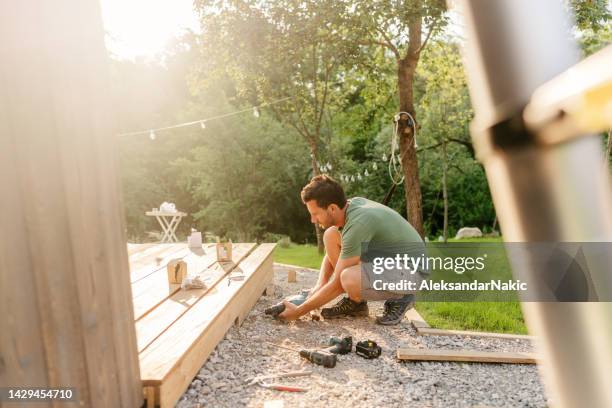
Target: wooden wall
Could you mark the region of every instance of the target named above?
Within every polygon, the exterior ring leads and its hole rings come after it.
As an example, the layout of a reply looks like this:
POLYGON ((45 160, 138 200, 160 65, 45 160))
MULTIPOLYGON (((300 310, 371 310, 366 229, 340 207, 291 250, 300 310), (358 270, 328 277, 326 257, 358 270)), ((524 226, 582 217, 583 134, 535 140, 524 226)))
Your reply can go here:
POLYGON ((0 386, 28 386, 75 387, 82 407, 139 407, 142 399, 127 257, 125 228, 119 188, 109 90, 109 73, 99 4, 92 0, 0 1, 0 386))

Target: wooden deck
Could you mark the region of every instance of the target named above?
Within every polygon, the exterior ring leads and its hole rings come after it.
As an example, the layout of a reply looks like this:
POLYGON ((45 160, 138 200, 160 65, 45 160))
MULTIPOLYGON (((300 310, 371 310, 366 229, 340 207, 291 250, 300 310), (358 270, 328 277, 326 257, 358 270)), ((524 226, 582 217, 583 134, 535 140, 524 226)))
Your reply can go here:
POLYGON ((216 261, 215 244, 204 244, 202 249, 192 250, 183 244, 128 244, 133 302, 141 376, 148 407, 172 407, 188 386, 208 357, 232 325, 241 323, 272 280, 272 254, 275 244, 257 244, 248 243, 232 244, 232 262, 220 263, 216 261), (169 284, 166 267, 169 261, 180 257, 186 263, 190 274, 203 272, 207 283, 207 289, 181 290, 179 284, 169 284), (237 276, 244 276, 244 279, 230 279, 237 276))

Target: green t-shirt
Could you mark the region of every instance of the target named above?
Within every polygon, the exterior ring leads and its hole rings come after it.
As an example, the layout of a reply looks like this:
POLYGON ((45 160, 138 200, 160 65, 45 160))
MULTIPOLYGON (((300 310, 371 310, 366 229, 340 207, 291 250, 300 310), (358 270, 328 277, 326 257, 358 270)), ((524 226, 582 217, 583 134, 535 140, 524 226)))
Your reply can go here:
POLYGON ((342 246, 340 258, 344 259, 356 256, 361 256, 362 243, 375 244, 377 248, 386 247, 399 247, 408 246, 423 242, 417 231, 402 216, 392 209, 379 203, 360 197, 350 198, 346 215, 345 225, 341 229, 341 236, 342 246))

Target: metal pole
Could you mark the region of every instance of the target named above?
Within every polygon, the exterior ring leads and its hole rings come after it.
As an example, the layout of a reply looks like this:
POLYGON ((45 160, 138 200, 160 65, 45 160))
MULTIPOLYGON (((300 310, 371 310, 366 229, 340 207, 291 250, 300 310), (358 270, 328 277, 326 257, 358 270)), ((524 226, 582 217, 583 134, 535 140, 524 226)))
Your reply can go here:
MULTIPOLYGON (((560 0, 510 0, 506 1, 476 0, 459 0, 457 5, 461 8, 466 24, 466 41, 464 56, 475 115, 472 131, 477 153, 485 168, 505 242, 612 242, 612 203, 609 179, 602 163, 601 141, 595 136, 575 138, 566 142, 546 146, 534 142, 533 135, 520 126, 523 111, 537 87, 579 62, 580 55, 571 38, 571 21, 560 0)), ((532 302, 522 304, 529 332, 536 335, 543 359, 540 369, 553 406, 570 407, 612 407, 612 389, 609 378, 612 373, 612 303, 558 303, 532 302)), ((609 266, 612 261, 604 268, 594 273, 593 282, 609 300, 611 291, 609 266)), ((513 269, 520 267, 533 276, 546 272, 535 268, 529 259, 512 260, 513 269)))

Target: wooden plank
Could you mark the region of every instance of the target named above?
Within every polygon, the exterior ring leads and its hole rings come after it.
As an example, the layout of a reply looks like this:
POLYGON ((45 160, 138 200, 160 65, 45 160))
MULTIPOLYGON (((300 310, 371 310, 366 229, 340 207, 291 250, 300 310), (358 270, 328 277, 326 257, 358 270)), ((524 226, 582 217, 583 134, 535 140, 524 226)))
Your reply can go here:
POLYGON ((159 253, 166 251, 171 247, 177 246, 177 244, 161 244, 157 243, 148 248, 133 255, 129 256, 130 267, 133 269, 137 269, 141 267, 145 266, 149 264, 155 264, 159 253))
POLYGON ((234 322, 243 320, 272 279, 272 254, 275 244, 261 244, 239 266, 246 279, 242 281, 233 281, 228 285, 229 279, 225 276, 207 295, 202 298, 154 342, 140 354, 141 375, 145 385, 159 385, 161 406, 170 406, 179 398, 209 355, 234 322))
POLYGON ((431 327, 429 325, 424 319, 417 311, 416 309, 412 308, 407 312, 405 316, 410 320, 413 326, 417 329, 417 333, 420 328, 427 328, 431 327))
POLYGON ((423 349, 399 348, 397 352, 397 357, 401 360, 424 361, 442 361, 465 362, 511 363, 514 364, 536 364, 537 362, 535 353, 512 352, 491 352, 464 350, 449 350, 439 349, 435 350, 423 349))
POLYGON ((481 332, 472 331, 452 330, 447 330, 431 328, 419 327, 416 334, 423 335, 453 336, 453 335, 474 337, 491 338, 512 339, 527 340, 533 340, 536 338, 534 336, 514 334, 503 333, 481 332))
POLYGON ((128 255, 131 257, 136 254, 144 251, 156 245, 156 243, 145 243, 141 244, 135 243, 128 243, 127 245, 128 251, 128 255))
MULTIPOLYGON (((229 328, 234 324, 241 324, 244 320, 265 289, 265 285, 273 279, 272 257, 271 253, 261 266, 256 270, 257 278, 251 280, 252 285, 244 288, 228 302, 217 316, 212 330, 206 337, 205 343, 199 343, 189 351, 189 358, 182 358, 159 386, 159 399, 161 408, 173 407, 175 403, 185 391, 211 352, 222 339, 229 328), (212 342, 208 346, 206 342, 212 342)), ((226 287, 223 283, 220 287, 226 287)))
MULTIPOLYGON (((0 77, 3 83, 0 98, 0 169, 7 174, 1 178, 2 210, 20 208, 1 217, 2 233, 0 254, 2 270, 0 297, 13 302, 6 308, 1 304, 0 384, 7 386, 6 379, 13 380, 27 374, 17 386, 75 387, 76 406, 99 407, 139 407, 142 401, 131 303, 126 245, 120 199, 114 133, 109 96, 108 65, 99 5, 96 1, 59 0, 54 2, 39 2, 35 8, 25 3, 0 3, 0 27, 0 77)), ((42 406, 56 406, 57 402, 45 401, 42 406)))
POLYGON ((210 273, 206 273, 206 282, 209 283, 209 287, 205 289, 196 289, 185 291, 179 290, 164 301, 139 320, 136 323, 137 342, 139 353, 143 350, 162 333, 166 330, 203 296, 211 290, 214 290, 215 286, 219 281, 223 277, 230 271, 234 269, 239 262, 255 247, 255 244, 233 244, 233 257, 234 263, 225 263, 221 264, 215 261, 216 254, 204 256, 200 263, 201 271, 210 266, 210 273))
POLYGON ((149 259, 145 262, 135 262, 134 264, 130 263, 130 279, 132 283, 144 278, 149 275, 159 270, 166 268, 168 262, 173 259, 182 258, 190 252, 185 242, 178 244, 163 244, 168 247, 163 249, 163 251, 157 253, 153 259, 149 259))
MULTIPOLYGON (((133 303, 135 320, 139 319, 149 311, 174 293, 179 290, 181 284, 168 284, 167 267, 163 266, 142 279, 137 281, 132 284, 133 303)), ((187 273, 192 273, 200 272, 214 264, 216 259, 216 254, 214 251, 214 244, 212 244, 199 251, 192 251, 185 249, 187 255, 181 259, 188 263, 187 273)))

